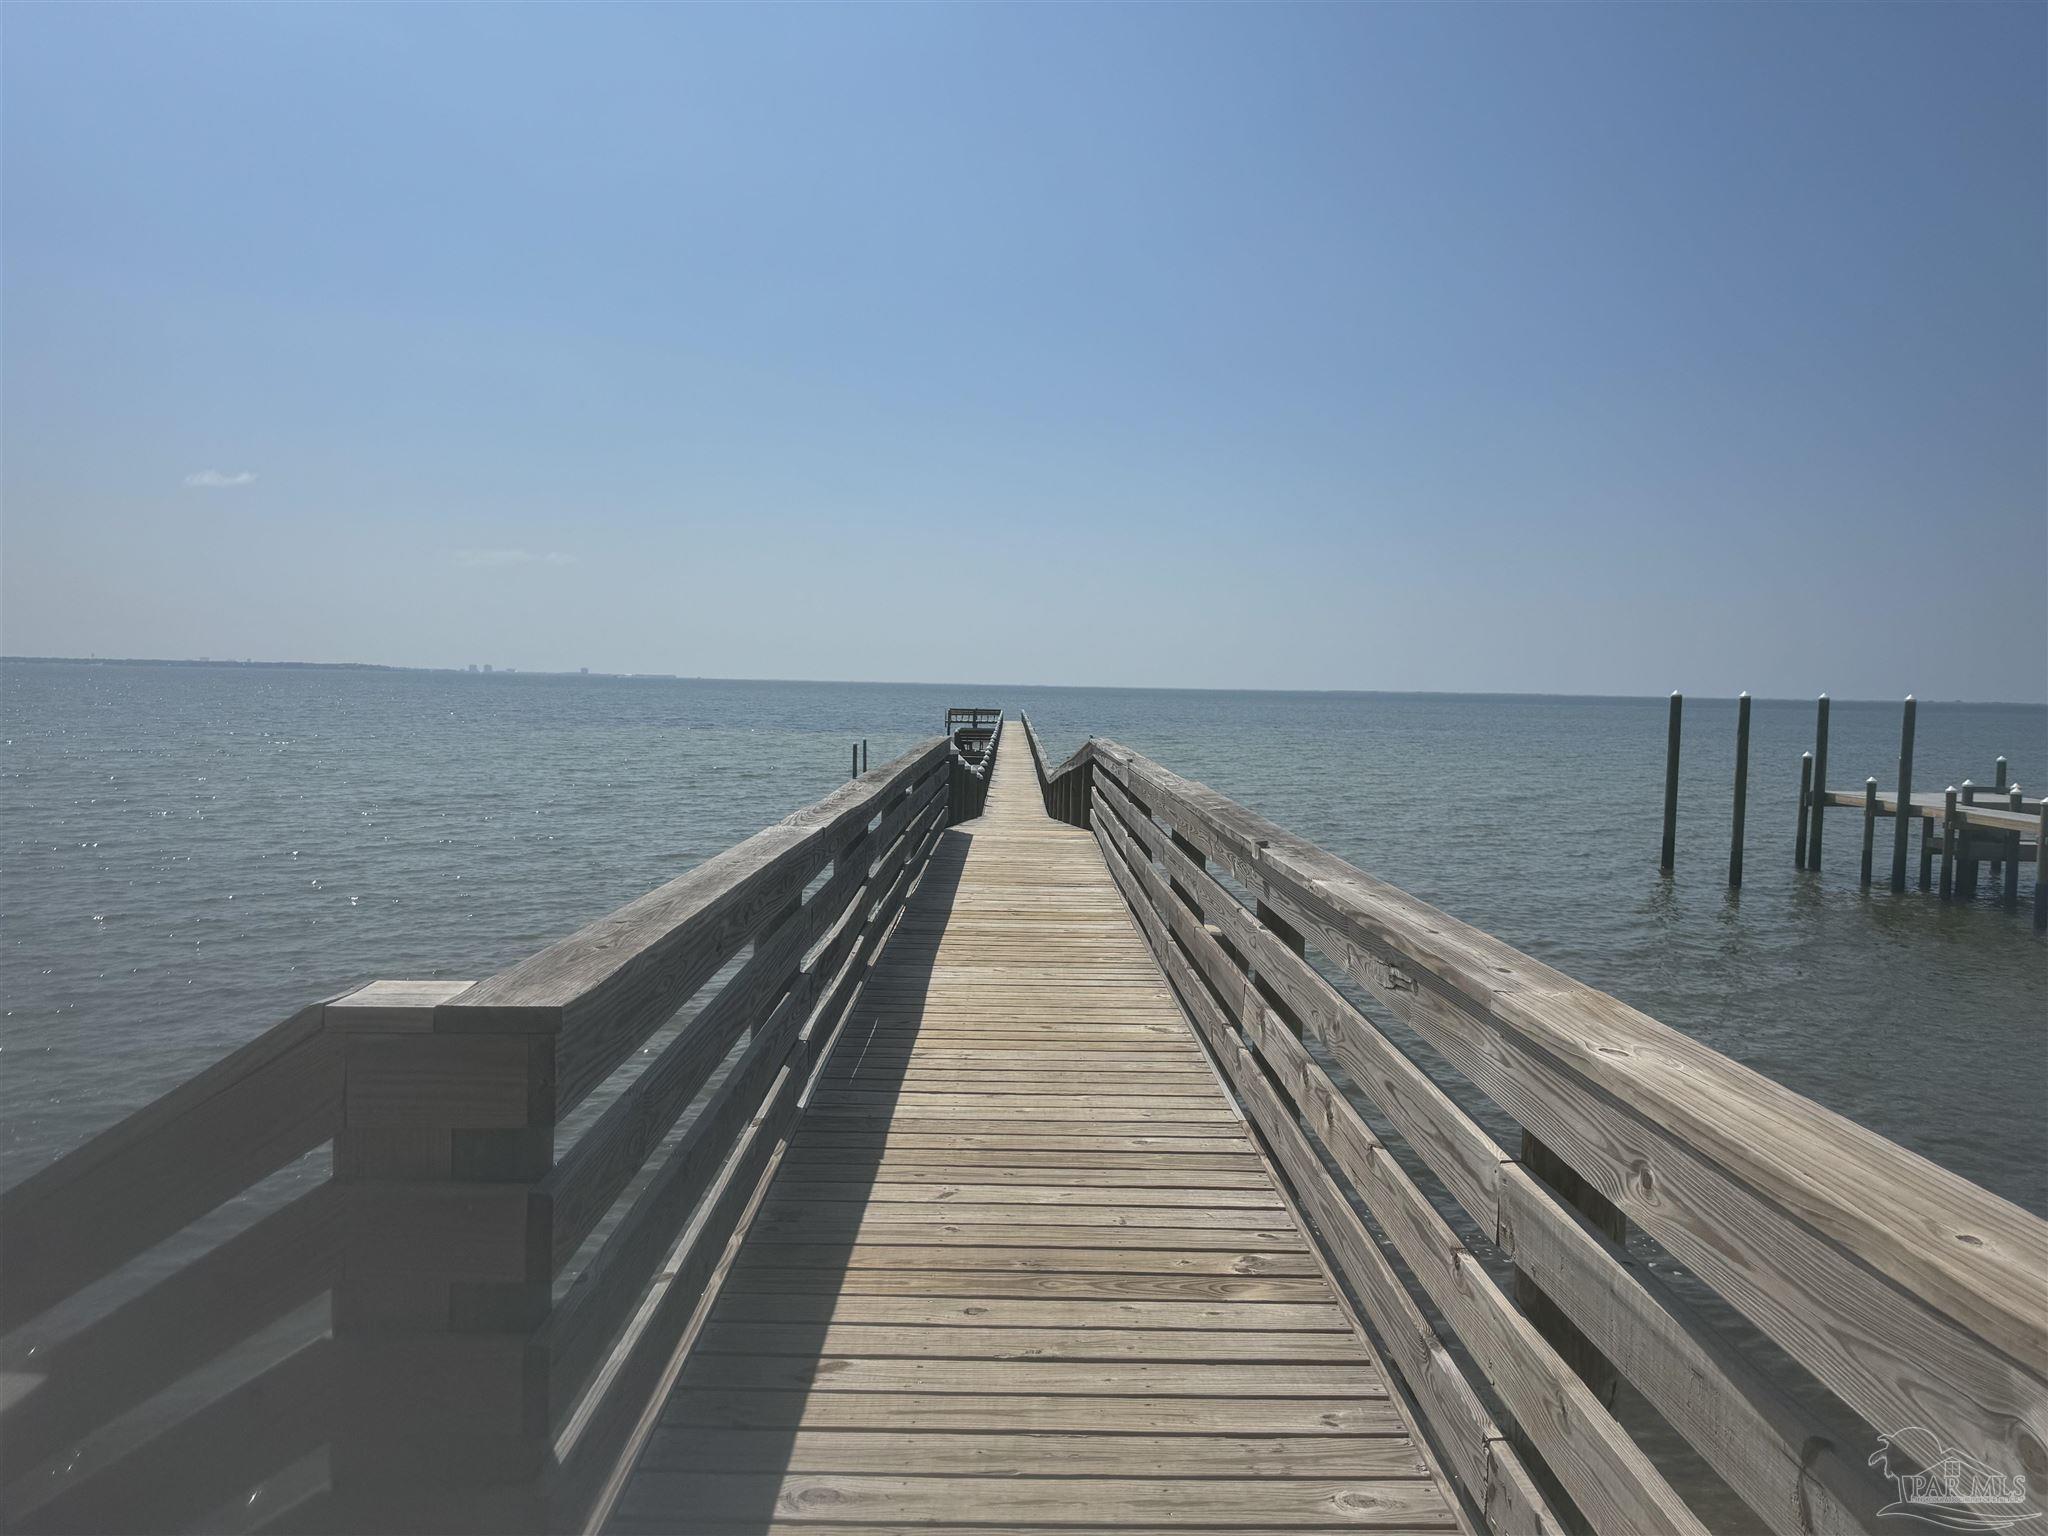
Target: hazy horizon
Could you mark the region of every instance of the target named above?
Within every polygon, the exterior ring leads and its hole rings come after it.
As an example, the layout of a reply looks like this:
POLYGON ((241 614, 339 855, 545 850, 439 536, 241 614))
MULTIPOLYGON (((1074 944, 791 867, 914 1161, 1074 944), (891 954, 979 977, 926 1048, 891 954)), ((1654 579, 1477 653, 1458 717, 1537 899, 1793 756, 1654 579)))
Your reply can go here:
MULTIPOLYGON (((1151 693, 1242 693, 1345 697, 1422 697, 1641 701, 1667 698, 1674 691, 1693 699, 1727 701, 1736 695, 1671 690, 1643 693, 1568 693, 1546 690, 1465 689, 1218 687, 1120 682, 1086 683, 1014 679, 991 681, 954 678, 864 677, 777 677, 642 671, 615 671, 573 666, 510 667, 471 665, 256 657, 47 655, 0 653, 0 662, 68 665, 206 666, 421 672, 500 677, 592 678, 631 681, 674 681, 758 685, 1009 689, 1151 693)), ((2043 701, 1921 693, 1913 696, 1922 704, 2020 708, 2048 707, 2043 701)), ((1841 704, 1901 703, 1905 696, 1858 696, 1836 693, 1830 699, 1841 704)), ((1819 695, 1770 694, 1748 691, 1757 703, 1809 703, 1819 695)))
POLYGON ((2048 8, 1866 7, 5 7, 0 55, 0 649, 25 654, 254 657, 732 677, 1050 676, 1065 686, 1513 694, 2048 698, 2048 8))

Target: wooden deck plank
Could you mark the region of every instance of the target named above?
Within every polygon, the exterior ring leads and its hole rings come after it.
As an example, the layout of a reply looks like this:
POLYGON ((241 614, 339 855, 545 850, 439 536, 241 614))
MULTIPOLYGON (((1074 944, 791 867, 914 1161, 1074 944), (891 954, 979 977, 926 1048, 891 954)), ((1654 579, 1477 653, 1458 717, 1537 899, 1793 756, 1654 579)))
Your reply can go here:
POLYGON ((1117 1301, 1163 1301, 1324 1303, 1329 1295, 1326 1283, 1319 1274, 1250 1276, 1241 1274, 1094 1272, 1046 1272, 936 1269, 823 1271, 807 1269, 755 1268, 734 1272, 726 1294, 818 1295, 851 1297, 904 1296, 928 1299, 969 1297, 977 1300, 1077 1298, 1117 1301))
POLYGON ((950 1209, 994 1205, 1137 1207, 1197 1207, 1202 1210, 1276 1208, 1282 1205, 1276 1193, 1263 1188, 1069 1187, 1064 1180, 1031 1183, 927 1182, 904 1181, 899 1170, 891 1170, 887 1179, 867 1181, 853 1186, 829 1181, 785 1184, 776 1192, 781 1199, 794 1205, 823 1201, 861 1201, 877 1204, 940 1204, 950 1209))
POLYGON ((864 1360, 930 1360, 1194 1363, 1348 1363, 1355 1360, 1354 1342, 1347 1334, 1269 1330, 1222 1331, 1117 1326, 1109 1321, 1107 1308, 1084 1325, 1058 1327, 895 1324, 724 1321, 710 1325, 696 1345, 701 1357, 842 1356, 864 1360))
POLYGON ((651 1443, 640 1465, 662 1471, 864 1473, 977 1476, 1119 1475, 1140 1466, 1163 1478, 1252 1477, 1320 1478, 1424 1476, 1425 1464, 1405 1437, 1313 1436, 1114 1435, 1082 1433, 973 1433, 803 1430, 792 1434, 771 1430, 693 1430, 666 1427, 651 1443))
POLYGON ((849 1245, 825 1243, 749 1244, 739 1254, 736 1267, 815 1268, 844 1273, 866 1269, 905 1271, 918 1269, 1053 1273, 1115 1273, 1259 1276, 1303 1276, 1320 1274, 1320 1268, 1305 1247, 1292 1251, 1248 1251, 1240 1248, 1192 1249, 1099 1247, 1073 1248, 1006 1244, 1001 1246, 875 1243, 849 1245))
POLYGON ((980 1530, 1457 1530, 1465 1521, 1322 1266, 1133 924, 1091 835, 1043 815, 1027 749, 999 753, 983 817, 946 834, 947 877, 915 893, 813 1094, 779 1171, 611 1516, 612 1531, 937 1531, 966 1520, 980 1530))
POLYGON ((1390 1398, 1303 1395, 1294 1398, 1087 1396, 1016 1393, 903 1393, 880 1405, 854 1394, 777 1390, 679 1390, 664 1404, 661 1425, 686 1428, 873 1429, 882 1426, 897 1432, 1034 1432, 1268 1435, 1383 1434, 1407 1437, 1406 1425, 1390 1398))
POLYGON ((964 1326, 973 1329, 1023 1329, 1099 1327, 1108 1322, 1123 1328, 1187 1331, 1263 1329, 1349 1333, 1349 1320, 1331 1303, 1246 1305, 1240 1301, 1120 1300, 1108 1305, 1100 1300, 1038 1300, 976 1294, 945 1303, 931 1296, 791 1295, 735 1288, 723 1295, 715 1315, 718 1321, 821 1325, 910 1323, 928 1327, 964 1326))
POLYGON ((928 1523, 988 1509, 993 1499, 1009 1519, 1059 1525, 1087 1521, 1118 1527, 1137 1522, 1168 1529, 1253 1523, 1264 1527, 1454 1529, 1443 1494, 1429 1479, 1361 1478, 1354 1480, 910 1477, 875 1474, 685 1473, 648 1470, 637 1474, 620 1507, 625 1517, 687 1509, 694 1520, 713 1522, 772 1518, 825 1520, 835 1524, 928 1523))

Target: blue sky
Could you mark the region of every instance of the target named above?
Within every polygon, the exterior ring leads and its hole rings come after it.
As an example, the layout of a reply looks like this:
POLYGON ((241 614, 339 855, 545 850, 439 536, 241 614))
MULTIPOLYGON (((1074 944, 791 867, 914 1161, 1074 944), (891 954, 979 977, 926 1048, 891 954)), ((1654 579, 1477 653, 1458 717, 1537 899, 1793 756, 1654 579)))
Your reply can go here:
POLYGON ((15 6, 5 7, 0 647, 11 653, 249 656, 737 675, 1210 686, 2048 697, 2048 8, 1634 5, 586 7, 15 6))

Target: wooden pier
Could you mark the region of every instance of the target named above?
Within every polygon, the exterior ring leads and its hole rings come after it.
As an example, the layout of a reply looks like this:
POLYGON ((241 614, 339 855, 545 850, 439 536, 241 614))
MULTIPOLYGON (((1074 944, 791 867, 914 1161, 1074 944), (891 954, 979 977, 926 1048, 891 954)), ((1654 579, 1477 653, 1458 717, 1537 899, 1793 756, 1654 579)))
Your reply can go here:
MULTIPOLYGON (((1993 865, 2003 873, 2003 904, 2010 910, 2019 907, 2019 867, 2038 864, 2044 811, 2039 797, 1999 794, 1996 800, 1966 801, 1953 789, 1939 792, 1911 792, 1907 808, 1908 832, 1916 821, 1920 830, 1921 889, 1929 888, 1937 862, 1943 866, 1941 889, 1945 895, 1972 895, 1976 888, 1975 865, 1993 865)), ((1817 808, 1836 807, 1867 812, 1862 823, 1866 849, 1863 884, 1871 884, 1869 849, 1875 838, 1877 821, 1896 820, 1900 813, 1898 792, 1879 789, 1873 781, 1861 788, 1816 789, 1812 794, 1817 808)), ((2048 925, 2048 891, 2036 874, 2032 899, 2038 928, 2048 925)))
POLYGON ((1151 1527, 1192 1519, 1292 1526, 1335 1522, 1456 1529, 1455 1505, 1316 1259, 1307 1236, 1178 1009, 1089 833, 1049 819, 1028 756, 999 758, 982 818, 948 835, 876 969, 738 1252, 731 1276, 621 1493, 608 1530, 657 1532, 774 1526, 948 1525, 993 1514, 1006 1525, 1151 1527))
POLYGON ((2048 1489, 2048 1223, 1378 880, 1138 753, 1095 739, 1055 767, 1027 722, 994 720, 967 751, 941 735, 529 959, 483 981, 378 981, 310 1008, 0 1196, 0 1524, 11 1530, 930 1532, 1282 1531, 1699 1532, 1710 1527, 1664 1450, 1675 1432, 1742 1512, 1719 1526, 1783 1534, 1877 1529, 1894 1492, 1871 1455, 1907 1426, 2048 1489), (1501 1142, 1442 1087, 1453 1074, 1522 1129, 1501 1142), (247 1209, 239 1226, 193 1245, 194 1222, 247 1209), (161 1243, 197 1246, 165 1272, 161 1243))

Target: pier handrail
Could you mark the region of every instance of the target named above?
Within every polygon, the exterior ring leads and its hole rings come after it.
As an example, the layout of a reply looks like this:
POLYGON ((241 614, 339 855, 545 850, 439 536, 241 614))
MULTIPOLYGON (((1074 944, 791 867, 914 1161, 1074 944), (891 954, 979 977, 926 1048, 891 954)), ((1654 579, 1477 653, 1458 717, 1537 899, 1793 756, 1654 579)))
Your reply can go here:
POLYGON ((747 1212, 766 1186, 803 1095, 952 811, 949 741, 937 736, 554 945, 481 982, 377 982, 311 1007, 0 1195, 0 1328, 16 1330, 116 1274, 136 1292, 24 1360, 13 1359, 0 1427, 0 1527, 46 1531, 154 1530, 230 1519, 312 1529, 548 1530, 579 1527, 599 1505, 747 1212), (331 1141, 332 1173, 153 1284, 123 1266, 331 1141), (67 1470, 73 1449, 169 1385, 215 1394, 169 1425, 67 1470), (558 1124, 734 961, 741 962, 564 1149, 558 1124), (316 1321, 273 1364, 233 1382, 229 1359, 279 1319, 331 1292, 332 1335, 316 1321), (294 1507, 250 1506, 252 1489, 325 1448, 329 1475, 294 1507))
POLYGON ((979 764, 972 763, 958 751, 957 737, 951 754, 950 824, 979 817, 985 807, 994 762, 1002 741, 1004 721, 998 716, 979 764))
POLYGON ((1093 739, 1057 768, 1047 767, 1048 759, 1042 743, 1028 717, 1020 711, 1020 721, 1031 750, 1035 774, 1048 815, 1074 825, 1086 825, 1086 798, 1089 776, 1086 770, 1093 739))
POLYGON ((1355 1193, 1515 1422, 1597 1529, 1697 1529, 1689 1513, 1586 1384, 1579 1344, 1630 1381, 1771 1530, 1866 1529, 1883 1498, 1864 1463, 1876 1440, 1843 1444, 1843 1407, 1882 1433, 1917 1426, 2041 1487, 2048 1449, 2048 1223, 1348 864, 1212 790, 1110 741, 1092 739, 1045 781, 1095 834, 1154 951, 1367 1311, 1465 1486, 1488 1508, 1501 1447, 1475 1397, 1351 1206, 1355 1193), (1534 1329, 1302 1043, 1305 1028, 1435 1177, 1483 1241, 1497 1244, 1568 1325, 1534 1329), (1740 1337, 1600 1229, 1607 1214, 1635 1223, 1838 1400, 1827 1412, 1767 1380, 1740 1337), (1306 957, 1313 948, 1527 1130, 1520 1158, 1494 1140, 1306 957))
POLYGON ((1020 726, 1024 733, 1032 760, 1035 779, 1048 814, 1055 814, 1050 795, 1050 779, 1046 755, 1041 741, 1030 721, 1028 715, 1020 711, 1020 726))
MULTIPOLYGON (((309 1330, 260 1356, 195 1412, 121 1456, 73 1455, 95 1432, 222 1358, 333 1287, 341 1271, 346 1213, 330 1179, 322 1178, 286 1198, 167 1276, 143 1268, 125 1296, 59 1338, 12 1349, 5 1368, 12 1380, 0 1424, 0 1529, 133 1530, 144 1506, 160 1528, 181 1528, 322 1443, 329 1431, 335 1363, 329 1341, 309 1330), (36 1475, 52 1461, 75 1461, 68 1478, 36 1475)), ((12 1334, 334 1138, 345 1108, 342 1059, 315 1003, 0 1195, 0 1329, 12 1334)))

